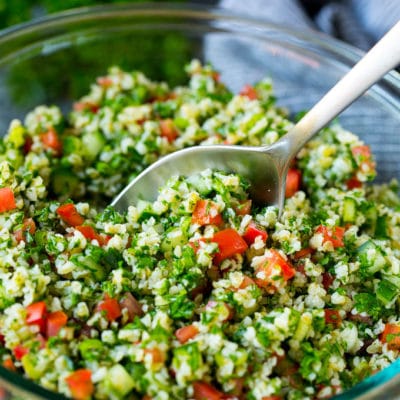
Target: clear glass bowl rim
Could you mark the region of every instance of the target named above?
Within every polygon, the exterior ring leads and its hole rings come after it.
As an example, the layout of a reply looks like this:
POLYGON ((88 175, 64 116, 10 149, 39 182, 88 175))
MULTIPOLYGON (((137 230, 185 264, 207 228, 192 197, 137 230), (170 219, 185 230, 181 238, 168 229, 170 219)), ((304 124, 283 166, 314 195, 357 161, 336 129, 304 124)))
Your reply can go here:
MULTIPOLYGON (((117 19, 126 20, 134 18, 174 18, 174 23, 178 24, 188 18, 207 25, 213 22, 230 22, 229 28, 224 25, 223 31, 235 31, 238 26, 247 28, 245 34, 266 35, 270 32, 282 33, 286 40, 295 40, 297 45, 301 46, 312 47, 313 51, 320 52, 349 68, 361 58, 364 52, 348 44, 317 31, 299 31, 262 19, 240 15, 227 9, 196 3, 145 2, 137 4, 130 3, 82 7, 60 12, 37 18, 25 23, 18 24, 0 31, 0 64, 12 60, 19 49, 36 43, 40 41, 58 37, 63 34, 71 32, 71 28, 77 31, 87 23, 92 24, 96 21, 117 19)), ((397 394, 400 390, 400 383, 397 379, 400 373, 400 359, 382 371, 374 375, 342 394, 331 398, 336 400, 355 399, 364 400, 377 398, 380 394, 397 394)), ((18 388, 29 391, 33 398, 45 398, 51 400, 66 399, 63 395, 48 391, 20 375, 10 372, 0 365, 0 376, 11 390, 18 388)), ((381 93, 387 102, 400 112, 400 74, 395 71, 391 71, 379 82, 379 86, 384 89, 381 93)))

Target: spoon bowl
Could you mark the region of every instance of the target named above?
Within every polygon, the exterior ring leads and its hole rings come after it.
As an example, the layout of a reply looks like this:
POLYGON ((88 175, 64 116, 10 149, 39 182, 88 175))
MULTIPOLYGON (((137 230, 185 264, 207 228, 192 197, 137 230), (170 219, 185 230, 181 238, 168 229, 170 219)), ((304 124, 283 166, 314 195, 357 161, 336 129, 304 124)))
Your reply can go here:
POLYGON ((250 196, 255 203, 263 205, 276 205, 281 213, 284 204, 286 176, 291 161, 306 142, 337 116, 385 74, 400 63, 400 21, 314 106, 286 135, 270 146, 258 147, 223 145, 216 145, 198 146, 180 150, 162 158, 145 170, 129 183, 111 203, 118 211, 123 212, 132 204, 142 199, 147 200, 153 200, 157 197, 158 189, 171 177, 175 175, 191 175, 207 169, 219 170, 230 173, 235 173, 244 177, 250 184, 250 196))

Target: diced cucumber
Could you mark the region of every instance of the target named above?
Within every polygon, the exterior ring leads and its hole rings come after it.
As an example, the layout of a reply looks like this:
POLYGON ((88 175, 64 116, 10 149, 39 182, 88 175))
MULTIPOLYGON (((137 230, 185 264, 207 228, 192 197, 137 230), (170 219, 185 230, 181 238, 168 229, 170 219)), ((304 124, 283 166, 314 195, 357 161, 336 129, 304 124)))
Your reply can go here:
POLYGON ((384 279, 378 283, 376 290, 376 295, 378 300, 379 300, 385 305, 389 304, 398 294, 399 293, 399 289, 392 283, 388 280, 384 279))
POLYGON ((22 365, 25 372, 28 377, 35 380, 40 378, 43 375, 44 371, 44 365, 40 365, 38 362, 37 356, 32 353, 28 353, 23 356, 21 360, 22 365))
POLYGON ((387 221, 386 216, 378 216, 376 221, 375 232, 375 236, 378 238, 386 238, 388 237, 387 230, 387 221))
POLYGON ((53 171, 51 178, 52 188, 53 192, 57 195, 69 195, 71 198, 73 194, 74 195, 77 190, 80 183, 79 179, 70 169, 64 168, 58 168, 53 171))
POLYGON ((385 273, 385 278, 389 281, 399 289, 400 289, 400 276, 394 275, 386 275, 385 273))
POLYGON ((100 340, 96 339, 85 339, 81 343, 80 342, 78 347, 81 355, 83 359, 91 361, 99 359, 104 351, 105 350, 103 344, 100 340))
POLYGON ((86 157, 91 160, 95 159, 101 151, 105 145, 106 142, 103 136, 100 132, 96 131, 97 132, 87 132, 83 135, 82 140, 84 148, 83 150, 86 157))
POLYGON ((106 378, 107 383, 109 387, 121 397, 125 396, 131 391, 135 388, 135 383, 131 376, 128 373, 124 367, 120 364, 116 364, 108 370, 106 378))
POLYGON ((63 153, 64 155, 77 154, 81 154, 83 149, 82 141, 80 138, 73 136, 67 136, 63 138, 63 153))
POLYGON ((173 251, 173 249, 179 245, 183 245, 188 242, 187 241, 187 237, 184 233, 180 227, 171 230, 167 232, 163 239, 161 244, 161 248, 164 252, 173 251))
POLYGON ((371 205, 371 206, 367 208, 364 214, 365 216, 365 226, 371 234, 375 233, 377 219, 378 217, 378 211, 375 205, 371 205))
POLYGON ((362 271, 368 275, 371 275, 382 269, 386 264, 386 260, 382 251, 372 240, 369 240, 364 243, 357 249, 358 257, 359 263, 360 261, 362 271))
POLYGON ((343 202, 343 222, 348 222, 350 223, 355 222, 356 216, 357 205, 355 200, 352 198, 346 197, 343 202))

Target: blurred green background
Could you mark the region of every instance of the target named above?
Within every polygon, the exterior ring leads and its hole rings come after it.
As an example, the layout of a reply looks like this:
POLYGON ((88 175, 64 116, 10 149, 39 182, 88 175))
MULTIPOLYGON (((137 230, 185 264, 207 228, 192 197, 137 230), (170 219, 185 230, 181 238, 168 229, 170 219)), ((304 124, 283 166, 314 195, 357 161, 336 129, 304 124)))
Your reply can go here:
MULTIPOLYGON (((19 23, 26 21, 39 16, 72 8, 104 4, 121 3, 136 3, 143 2, 143 0, 0 0, 0 29, 19 23)), ((174 2, 183 2, 186 0, 168 0, 174 2)), ((155 1, 162 2, 166 0, 152 0, 155 1)))

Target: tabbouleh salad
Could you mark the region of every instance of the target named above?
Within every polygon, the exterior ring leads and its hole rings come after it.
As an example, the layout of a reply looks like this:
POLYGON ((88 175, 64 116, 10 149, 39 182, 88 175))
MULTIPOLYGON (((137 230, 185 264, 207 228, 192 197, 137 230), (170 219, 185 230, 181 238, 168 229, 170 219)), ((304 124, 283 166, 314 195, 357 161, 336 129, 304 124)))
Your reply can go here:
POLYGON ((276 105, 270 80, 265 79, 233 95, 210 66, 193 61, 185 68, 189 76, 188 85, 170 89, 166 83, 153 82, 140 72, 126 72, 115 66, 93 84, 88 94, 74 104, 72 113, 65 117, 56 106, 39 106, 27 115, 24 122, 13 120, 0 146, 0 359, 4 367, 21 374, 48 389, 78 400, 92 399, 247 399, 251 400, 322 399, 341 392, 389 365, 400 355, 400 208, 396 182, 380 185, 365 185, 375 177, 375 165, 368 145, 336 123, 326 128, 299 153, 288 176, 286 202, 280 219, 276 207, 255 207, 247 195, 247 184, 240 176, 208 170, 190 177, 172 177, 160 190, 156 202, 140 201, 121 215, 107 204, 130 179, 162 155, 190 145, 217 143, 260 145, 273 143, 292 126, 286 111, 276 105))

